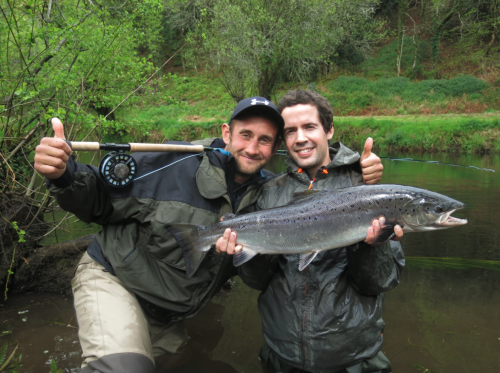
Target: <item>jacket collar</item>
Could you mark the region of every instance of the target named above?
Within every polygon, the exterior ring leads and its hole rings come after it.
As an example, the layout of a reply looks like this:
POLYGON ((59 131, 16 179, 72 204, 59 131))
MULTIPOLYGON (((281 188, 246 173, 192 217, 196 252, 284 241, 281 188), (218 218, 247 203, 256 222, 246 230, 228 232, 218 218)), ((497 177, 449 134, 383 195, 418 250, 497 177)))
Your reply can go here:
MULTIPOLYGON (((215 199, 228 194, 228 184, 233 181, 236 169, 236 162, 233 156, 222 148, 221 150, 208 152, 204 153, 203 158, 196 174, 196 180, 199 192, 204 197, 210 199, 215 199)), ((249 186, 255 184, 259 185, 264 183, 268 179, 263 172, 259 171, 251 176, 249 180, 240 187, 249 186)), ((211 146, 218 147, 217 141, 214 141, 211 146)))
MULTIPOLYGON (((319 172, 324 169, 329 171, 341 166, 354 164, 359 161, 360 157, 359 153, 355 152, 348 148, 340 142, 334 142, 329 149, 331 161, 326 167, 322 167, 319 172)), ((299 173, 299 167, 287 153, 285 162, 287 168, 287 172, 296 176, 302 178, 304 177, 308 179, 308 174, 304 171, 299 173)))

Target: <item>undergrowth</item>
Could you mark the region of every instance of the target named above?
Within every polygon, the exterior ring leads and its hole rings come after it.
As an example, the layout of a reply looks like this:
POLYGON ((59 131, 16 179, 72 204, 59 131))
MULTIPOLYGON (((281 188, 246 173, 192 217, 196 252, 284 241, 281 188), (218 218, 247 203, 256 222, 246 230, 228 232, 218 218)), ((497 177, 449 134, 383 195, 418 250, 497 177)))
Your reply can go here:
POLYGON ((392 151, 458 152, 473 153, 479 153, 500 152, 500 119, 493 117, 478 118, 459 116, 430 116, 426 117, 410 117, 392 118, 388 117, 370 118, 349 117, 335 119, 335 138, 355 149, 361 149, 367 137, 372 137, 377 150, 392 151))

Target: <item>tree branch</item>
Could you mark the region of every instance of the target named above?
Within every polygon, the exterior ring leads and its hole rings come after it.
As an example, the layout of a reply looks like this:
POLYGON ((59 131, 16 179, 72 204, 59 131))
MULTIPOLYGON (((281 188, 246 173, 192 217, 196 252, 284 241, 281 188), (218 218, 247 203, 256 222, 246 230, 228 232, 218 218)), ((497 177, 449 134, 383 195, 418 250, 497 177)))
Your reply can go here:
POLYGON ((66 41, 68 39, 64 38, 59 42, 59 43, 55 50, 50 54, 44 57, 40 63, 39 67, 34 70, 30 76, 31 77, 33 78, 34 77, 40 72, 43 67, 44 64, 54 57, 56 53, 60 50, 62 46, 66 41))
POLYGON ((54 0, 49 0, 49 2, 46 16, 45 21, 46 23, 50 23, 53 21, 51 20, 50 19, 50 15, 52 7, 52 1, 54 0))

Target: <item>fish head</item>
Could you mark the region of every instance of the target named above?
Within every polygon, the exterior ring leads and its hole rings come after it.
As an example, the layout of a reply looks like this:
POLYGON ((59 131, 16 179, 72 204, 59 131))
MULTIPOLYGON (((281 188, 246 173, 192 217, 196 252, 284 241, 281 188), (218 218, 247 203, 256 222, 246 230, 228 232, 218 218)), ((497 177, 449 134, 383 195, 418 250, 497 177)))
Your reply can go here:
POLYGON ((404 206, 400 215, 400 219, 403 225, 405 231, 422 232, 448 228, 467 224, 467 220, 453 217, 450 215, 455 211, 466 206, 461 202, 437 193, 430 192, 427 194, 420 194, 409 200, 404 206))

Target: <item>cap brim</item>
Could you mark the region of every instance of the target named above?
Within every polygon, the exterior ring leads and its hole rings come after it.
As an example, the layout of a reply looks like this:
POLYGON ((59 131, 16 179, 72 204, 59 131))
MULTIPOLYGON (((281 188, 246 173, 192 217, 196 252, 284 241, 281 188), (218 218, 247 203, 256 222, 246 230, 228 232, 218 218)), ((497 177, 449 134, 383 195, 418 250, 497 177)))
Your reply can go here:
POLYGON ((262 117, 262 112, 265 112, 266 114, 265 118, 270 120, 277 124, 282 130, 284 127, 284 121, 281 115, 273 108, 269 106, 263 105, 258 105, 254 106, 250 106, 243 109, 236 114, 232 115, 231 119, 235 119, 243 114, 251 114, 252 111, 260 111, 259 116, 262 117))

